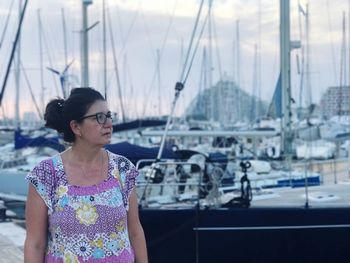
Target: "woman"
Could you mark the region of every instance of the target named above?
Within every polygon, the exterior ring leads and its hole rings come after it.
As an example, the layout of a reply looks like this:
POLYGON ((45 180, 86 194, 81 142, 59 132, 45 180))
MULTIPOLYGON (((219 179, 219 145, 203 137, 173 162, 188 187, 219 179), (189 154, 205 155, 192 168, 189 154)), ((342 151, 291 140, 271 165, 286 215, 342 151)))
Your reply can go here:
POLYGON ((125 157, 106 151, 103 147, 110 142, 112 131, 112 116, 107 103, 101 94, 92 88, 77 88, 72 90, 68 100, 54 99, 47 104, 45 115, 46 127, 53 128, 63 135, 64 140, 71 143, 71 147, 61 153, 41 162, 25 178, 30 182, 26 207, 26 227, 27 233, 24 252, 26 263, 51 262, 131 262, 144 263, 148 262, 145 238, 139 219, 136 193, 134 187, 138 173, 133 164, 125 157))

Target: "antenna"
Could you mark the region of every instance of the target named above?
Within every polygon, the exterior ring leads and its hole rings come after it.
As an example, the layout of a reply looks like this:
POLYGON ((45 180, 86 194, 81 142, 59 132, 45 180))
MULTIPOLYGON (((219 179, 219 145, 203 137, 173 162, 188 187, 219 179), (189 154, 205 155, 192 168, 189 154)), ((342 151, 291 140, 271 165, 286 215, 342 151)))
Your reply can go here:
POLYGON ((65 69, 61 72, 50 67, 48 67, 46 68, 55 74, 59 76, 62 92, 64 98, 67 98, 68 92, 67 88, 68 88, 67 82, 68 78, 68 74, 67 73, 69 68, 72 64, 74 62, 74 58, 68 65, 66 65, 65 69))

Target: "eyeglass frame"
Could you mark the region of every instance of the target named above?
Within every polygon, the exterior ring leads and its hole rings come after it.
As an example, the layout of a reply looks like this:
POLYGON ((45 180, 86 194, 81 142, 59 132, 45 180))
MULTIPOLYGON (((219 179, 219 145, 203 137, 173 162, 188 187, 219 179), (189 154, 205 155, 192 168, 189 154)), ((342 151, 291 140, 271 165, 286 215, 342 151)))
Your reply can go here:
POLYGON ((113 112, 109 111, 106 113, 102 112, 98 112, 94 114, 89 115, 81 117, 79 120, 83 120, 87 118, 94 117, 98 124, 103 125, 105 125, 107 121, 108 118, 112 120, 113 120, 113 116, 114 117, 118 114, 114 113, 111 113, 113 112), (100 115, 101 113, 104 117, 105 115, 105 120, 102 124, 99 120, 98 115, 100 115))

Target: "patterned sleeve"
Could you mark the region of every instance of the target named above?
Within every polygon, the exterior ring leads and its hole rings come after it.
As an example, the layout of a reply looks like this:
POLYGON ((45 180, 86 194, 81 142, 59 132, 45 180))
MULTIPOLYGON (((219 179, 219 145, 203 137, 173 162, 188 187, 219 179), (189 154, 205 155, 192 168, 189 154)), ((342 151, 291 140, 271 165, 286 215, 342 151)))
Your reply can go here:
POLYGON ((53 196, 54 180, 53 182, 54 176, 54 171, 52 163, 53 162, 49 159, 41 161, 38 165, 36 165, 32 171, 27 174, 26 179, 28 182, 32 184, 38 193, 44 201, 48 208, 49 213, 52 212, 52 202, 53 196))
POLYGON ((123 197, 124 205, 128 211, 129 205, 129 198, 132 191, 135 186, 136 182, 136 179, 139 174, 139 173, 134 165, 131 161, 124 157, 120 157, 119 159, 118 157, 118 166, 120 175, 120 179, 122 184, 123 197))

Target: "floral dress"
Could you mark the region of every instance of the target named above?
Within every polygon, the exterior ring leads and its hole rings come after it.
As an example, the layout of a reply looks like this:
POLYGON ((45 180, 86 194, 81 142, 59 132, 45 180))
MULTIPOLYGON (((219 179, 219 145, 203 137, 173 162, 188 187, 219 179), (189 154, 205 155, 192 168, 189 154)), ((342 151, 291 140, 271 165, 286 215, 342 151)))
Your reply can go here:
POLYGON ((134 254, 129 239, 127 225, 128 200, 135 183, 138 172, 130 161, 124 157, 107 151, 108 155, 108 178, 99 184, 91 186, 75 186, 68 183, 60 153, 41 162, 27 175, 26 179, 33 185, 48 207, 48 241, 45 262, 51 263, 104 262, 129 263, 134 262, 134 254))

